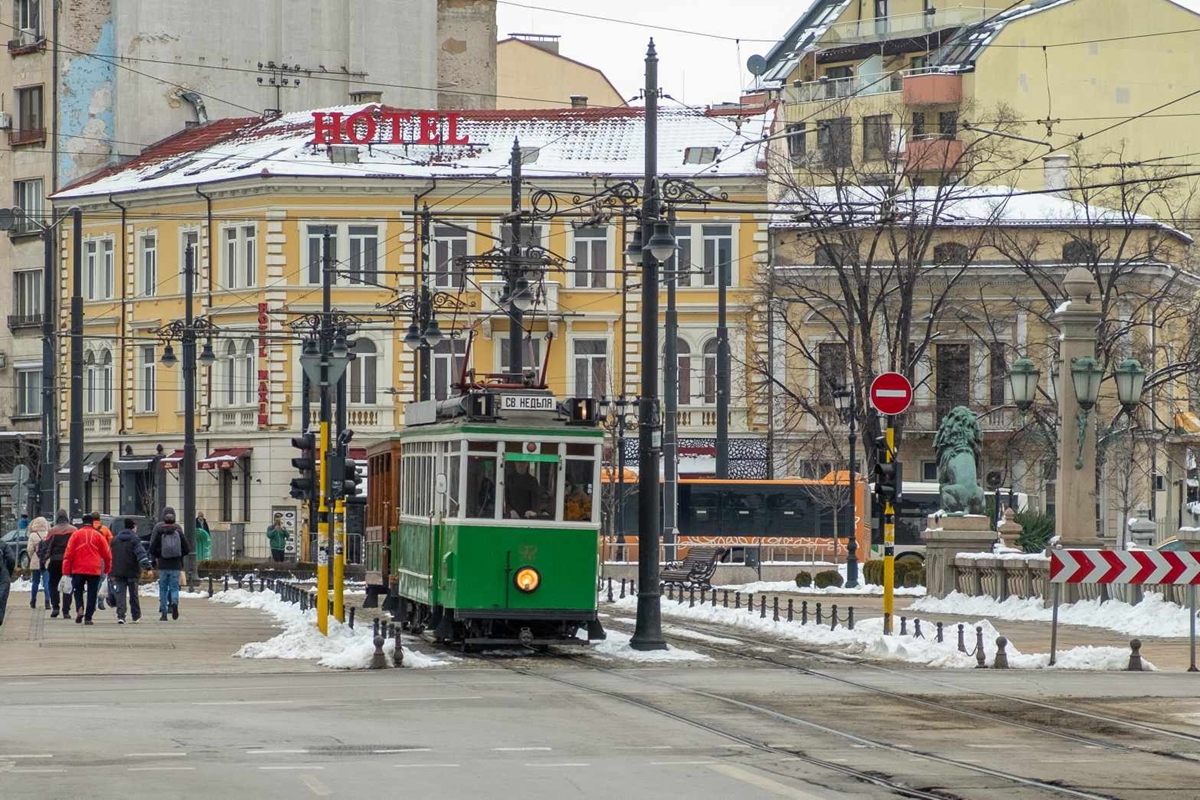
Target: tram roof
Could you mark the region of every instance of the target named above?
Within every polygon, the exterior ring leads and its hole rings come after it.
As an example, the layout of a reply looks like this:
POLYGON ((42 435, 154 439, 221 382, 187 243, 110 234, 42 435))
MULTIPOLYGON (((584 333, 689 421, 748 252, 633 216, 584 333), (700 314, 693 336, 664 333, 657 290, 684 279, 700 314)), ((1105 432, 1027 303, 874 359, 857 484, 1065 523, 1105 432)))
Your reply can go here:
POLYGON ((449 435, 459 435, 463 438, 479 437, 490 438, 515 438, 519 436, 546 436, 576 438, 604 438, 603 429, 569 424, 564 421, 543 421, 527 418, 487 422, 461 417, 422 425, 413 426, 396 431, 392 437, 403 440, 418 438, 440 438, 449 435))

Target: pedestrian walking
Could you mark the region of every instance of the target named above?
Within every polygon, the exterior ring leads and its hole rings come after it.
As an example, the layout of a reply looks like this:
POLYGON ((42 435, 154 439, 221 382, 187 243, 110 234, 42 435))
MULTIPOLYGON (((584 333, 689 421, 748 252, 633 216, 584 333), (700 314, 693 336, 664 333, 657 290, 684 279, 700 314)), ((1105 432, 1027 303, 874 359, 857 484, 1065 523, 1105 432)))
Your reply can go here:
MULTIPOLYGON (((104 525, 101 520, 101 515, 99 511, 94 511, 85 518, 86 523, 99 532, 104 536, 111 547, 113 536, 111 529, 104 525)), ((103 590, 106 585, 106 576, 101 574, 101 584, 102 590, 98 598, 97 605, 99 610, 105 610, 105 593, 103 590)))
POLYGON ((66 619, 70 617, 70 598, 72 592, 63 588, 63 561, 70 538, 77 529, 70 523, 66 510, 59 509, 56 514, 54 527, 50 528, 45 548, 46 556, 43 560, 44 565, 48 563, 50 576, 52 611, 51 618, 59 616, 61 598, 62 617, 66 619))
POLYGON ((16 561, 9 547, 2 547, 0 551, 0 626, 2 626, 5 618, 7 604, 11 586, 12 575, 16 568, 16 561))
POLYGON ((283 518, 281 513, 275 513, 273 519, 272 523, 268 528, 266 534, 268 539, 273 561, 278 563, 283 561, 288 533, 283 524, 283 518))
POLYGON ((118 624, 125 624, 128 598, 128 609, 135 624, 141 619, 141 613, 138 586, 142 571, 152 568, 152 562, 136 531, 136 521, 125 517, 122 530, 114 536, 111 547, 112 551, 112 563, 110 574, 118 624))
POLYGON ((207 561, 211 559, 211 530, 203 512, 199 512, 196 518, 195 523, 196 561, 207 561))
POLYGON ((155 560, 159 575, 159 599, 160 621, 166 621, 169 612, 173 620, 179 618, 180 573, 183 567, 183 559, 191 552, 181 527, 176 522, 175 512, 173 508, 165 507, 162 514, 162 521, 155 526, 151 541, 150 555, 155 560))
POLYGON ((78 528, 70 537, 63 560, 63 574, 71 576, 76 610, 76 623, 93 625, 93 616, 96 609, 101 577, 109 572, 112 562, 111 548, 107 540, 100 531, 90 526, 78 528))
POLYGON ((28 556, 32 582, 30 608, 36 608, 39 589, 44 589, 44 606, 47 611, 51 608, 51 600, 50 573, 48 565, 43 564, 42 556, 46 550, 45 544, 50 529, 49 522, 42 515, 31 520, 28 530, 29 534, 26 549, 28 556))

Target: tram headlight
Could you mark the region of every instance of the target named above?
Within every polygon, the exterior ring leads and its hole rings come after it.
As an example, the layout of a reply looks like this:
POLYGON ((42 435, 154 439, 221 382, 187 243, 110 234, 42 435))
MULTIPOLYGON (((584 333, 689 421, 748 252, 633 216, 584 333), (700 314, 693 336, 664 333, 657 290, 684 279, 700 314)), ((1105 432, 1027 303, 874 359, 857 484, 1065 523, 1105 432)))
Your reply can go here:
POLYGON ((540 586, 540 574, 534 567, 526 566, 518 569, 514 576, 514 584, 518 590, 524 593, 532 593, 540 586))

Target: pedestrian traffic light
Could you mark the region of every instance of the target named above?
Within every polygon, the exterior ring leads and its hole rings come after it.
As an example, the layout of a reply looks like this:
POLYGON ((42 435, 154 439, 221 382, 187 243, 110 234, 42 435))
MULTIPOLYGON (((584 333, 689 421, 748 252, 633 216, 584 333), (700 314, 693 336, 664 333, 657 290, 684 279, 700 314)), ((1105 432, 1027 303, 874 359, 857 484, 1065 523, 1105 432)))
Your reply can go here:
POLYGON ((311 432, 306 432, 301 435, 291 439, 292 446, 300 450, 300 455, 291 459, 291 465, 300 472, 300 476, 291 480, 289 493, 292 498, 303 500, 308 500, 313 496, 315 484, 316 435, 311 432))

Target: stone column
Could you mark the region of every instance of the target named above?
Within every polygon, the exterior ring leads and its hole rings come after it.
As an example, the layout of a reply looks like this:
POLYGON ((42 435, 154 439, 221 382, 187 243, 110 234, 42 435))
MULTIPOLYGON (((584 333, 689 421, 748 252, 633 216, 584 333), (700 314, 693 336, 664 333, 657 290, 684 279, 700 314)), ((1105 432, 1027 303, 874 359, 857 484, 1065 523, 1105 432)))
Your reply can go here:
POLYGON ((1060 328, 1060 384, 1056 389, 1059 416, 1058 471, 1056 490, 1056 532, 1063 547, 1096 547, 1102 545, 1097 536, 1096 497, 1096 441, 1094 419, 1089 416, 1083 442, 1082 463, 1078 467, 1080 410, 1072 383, 1071 370, 1072 358, 1095 357, 1100 309, 1089 300, 1097 287, 1090 272, 1081 266, 1068 271, 1062 284, 1068 299, 1053 315, 1060 328))

